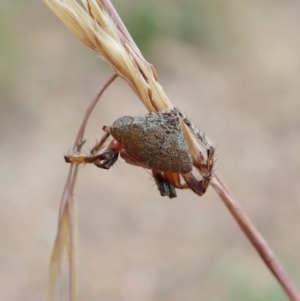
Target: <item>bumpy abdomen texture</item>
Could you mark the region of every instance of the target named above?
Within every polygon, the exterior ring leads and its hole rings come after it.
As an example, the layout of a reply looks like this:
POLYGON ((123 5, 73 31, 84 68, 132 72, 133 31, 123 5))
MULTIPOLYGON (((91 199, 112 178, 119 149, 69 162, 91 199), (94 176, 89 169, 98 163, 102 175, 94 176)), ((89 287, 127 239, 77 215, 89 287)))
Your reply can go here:
MULTIPOLYGON (((142 117, 136 117, 124 116, 115 121, 111 127, 111 133, 114 138, 121 143, 125 151, 134 159, 151 169, 155 169, 161 171, 166 171, 182 173, 186 173, 192 171, 192 158, 187 144, 184 138, 179 121, 178 115, 173 111, 162 113, 150 113, 142 117)), ((127 163, 133 164, 132 161, 127 163)))

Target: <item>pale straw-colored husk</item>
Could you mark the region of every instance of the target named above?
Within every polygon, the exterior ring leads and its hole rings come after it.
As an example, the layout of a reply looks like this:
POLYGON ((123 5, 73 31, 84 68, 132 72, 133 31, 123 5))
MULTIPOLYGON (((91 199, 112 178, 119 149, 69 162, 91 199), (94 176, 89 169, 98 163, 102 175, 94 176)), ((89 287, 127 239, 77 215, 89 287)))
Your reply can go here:
POLYGON ((119 76, 126 80, 133 90, 145 105, 149 111, 159 111, 171 109, 173 107, 156 78, 156 74, 154 68, 144 60, 137 49, 133 48, 131 43, 128 43, 127 39, 119 30, 110 16, 105 10, 101 2, 96 0, 81 1, 82 6, 73 0, 43 0, 48 6, 84 44, 98 52, 101 56, 115 71, 119 76))
MULTIPOLYGON (((109 1, 103 0, 81 0, 81 5, 74 0, 43 0, 46 4, 65 24, 84 44, 98 52, 101 56, 115 71, 121 77, 128 83, 139 98, 150 112, 169 110, 173 107, 157 80, 155 69, 143 57, 130 36, 126 34, 126 28, 122 30, 117 26, 110 15, 104 9, 105 5, 111 5, 109 1)), ((76 175, 72 177, 74 181, 71 186, 71 169, 66 186, 69 190, 61 205, 58 231, 52 254, 50 268, 50 291, 49 300, 53 299, 54 288, 60 269, 60 262, 63 250, 66 248, 70 265, 70 300, 76 301, 76 213, 74 207, 73 192, 76 175)), ((241 207, 231 194, 218 175, 214 174, 212 185, 255 248, 271 271, 285 290, 292 301, 300 301, 300 295, 296 287, 290 279, 266 242, 251 222, 241 207)), ((199 145, 187 127, 183 125, 183 130, 195 163, 203 159, 199 145)))
MULTIPOLYGON (((173 108, 173 105, 167 97, 162 87, 157 80, 157 76, 154 67, 145 60, 137 48, 135 44, 129 42, 127 37, 120 31, 109 14, 106 11, 101 1, 97 0, 81 0, 82 7, 74 0, 43 0, 48 6, 83 43, 90 48, 98 52, 105 61, 114 69, 116 73, 126 81, 146 107, 149 112, 158 111, 165 111, 173 108)), ((183 131, 194 161, 199 161, 199 153, 201 159, 201 148, 186 125, 182 124, 183 131)))

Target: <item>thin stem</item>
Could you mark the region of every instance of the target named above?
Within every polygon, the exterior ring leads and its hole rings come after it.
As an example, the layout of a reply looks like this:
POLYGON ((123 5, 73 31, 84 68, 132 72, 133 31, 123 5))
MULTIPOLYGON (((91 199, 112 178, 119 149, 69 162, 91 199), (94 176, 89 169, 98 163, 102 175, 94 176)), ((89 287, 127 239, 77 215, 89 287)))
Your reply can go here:
MULTIPOLYGON (((77 227, 76 204, 74 200, 74 194, 75 186, 78 174, 78 166, 71 165, 69 171, 66 182, 63 192, 60 204, 58 227, 58 234, 57 239, 59 254, 62 254, 63 248, 62 250, 63 243, 60 238, 60 232, 63 226, 63 220, 66 209, 68 213, 69 239, 69 296, 70 300, 75 301, 77 298, 76 288, 77 282, 77 272, 76 268, 77 262, 76 254, 77 242, 77 232, 76 227, 77 227)), ((119 76, 115 73, 109 79, 100 90, 91 102, 85 113, 84 117, 77 134, 74 143, 74 149, 79 150, 82 144, 84 134, 87 122, 90 116, 98 101, 104 92, 111 83, 119 76)), ((59 257, 59 271, 61 270, 61 257, 59 257)), ((53 293, 51 291, 51 296, 53 293)), ((61 273, 59 272, 59 276, 61 273)), ((62 289, 61 292, 62 295, 62 289)))
POLYGON ((82 142, 87 122, 90 116, 98 101, 106 89, 118 76, 115 72, 109 79, 100 90, 91 102, 89 106, 86 111, 85 115, 82 122, 76 137, 75 140, 73 148, 77 148, 82 142))
MULTIPOLYGON (((300 301, 300 294, 291 280, 282 267, 280 263, 264 239, 252 223, 246 214, 225 185, 218 174, 215 174, 211 184, 219 195, 234 218, 251 243, 260 255, 267 266, 274 275, 288 295, 292 301, 300 301)), ((61 202, 59 226, 60 228, 62 219, 67 208, 69 214, 68 218, 69 232, 70 239, 69 244, 70 276, 74 265, 74 249, 76 248, 73 234, 76 221, 74 214, 75 206, 71 205, 75 203, 73 198, 75 183, 78 172, 77 167, 71 167, 61 202)), ((120 32, 120 38, 122 39, 125 49, 128 45, 134 50, 133 54, 137 54, 138 56, 150 70, 154 71, 149 63, 145 59, 132 38, 110 0, 95 0, 101 2, 117 26, 120 32)), ((99 98, 107 87, 117 76, 115 73, 104 86, 90 105, 87 110, 75 140, 74 145, 74 149, 78 148, 82 143, 85 129, 87 121, 99 98)), ((75 275, 70 280, 70 297, 75 298, 75 294, 73 290, 75 275)), ((195 150, 198 148, 196 142, 191 140, 189 144, 195 150)))
MULTIPOLYGON (((233 197, 219 176, 216 173, 211 184, 219 195, 242 230, 248 238, 251 243, 258 252, 270 270, 274 275, 288 295, 292 301, 300 301, 300 294, 297 288, 284 270, 283 268, 271 249, 262 236, 254 226, 242 208, 233 197)), ((107 10, 110 14, 112 18, 117 25, 119 29, 126 38, 131 47, 137 50, 138 48, 111 2, 110 0, 101 0, 107 10)), ((143 60, 145 60, 140 51, 138 50, 138 52, 141 56, 143 60)))
POLYGON ((279 282, 292 301, 300 301, 300 295, 298 289, 289 277, 278 260, 273 252, 265 240, 259 232, 255 227, 242 208, 232 195, 226 186, 223 182, 218 174, 215 174, 211 184, 219 195, 230 212, 234 218, 237 222, 241 229, 248 238, 263 260, 267 266, 279 282))

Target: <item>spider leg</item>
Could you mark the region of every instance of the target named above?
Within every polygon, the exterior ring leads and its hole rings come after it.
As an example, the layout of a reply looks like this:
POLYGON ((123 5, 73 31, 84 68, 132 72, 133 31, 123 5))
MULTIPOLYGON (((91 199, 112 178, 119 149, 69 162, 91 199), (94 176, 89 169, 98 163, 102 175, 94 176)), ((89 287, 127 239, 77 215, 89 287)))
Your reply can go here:
POLYGON ((107 139, 109 138, 110 134, 108 133, 104 133, 102 137, 98 143, 94 146, 90 152, 93 155, 97 153, 101 148, 107 139))
POLYGON ((178 108, 173 108, 182 119, 185 124, 186 124, 197 139, 199 139, 206 149, 210 150, 208 149, 214 150, 213 146, 212 146, 210 141, 207 140, 205 134, 198 129, 178 108))
POLYGON ((162 196, 169 196, 170 198, 178 196, 176 194, 175 188, 182 189, 191 189, 196 193, 200 195, 202 195, 205 191, 209 183, 209 179, 207 184, 205 179, 199 182, 193 176, 191 173, 186 175, 186 182, 188 183, 181 183, 180 178, 180 174, 172 172, 164 172, 162 173, 155 170, 152 170, 153 176, 155 180, 159 190, 162 196), (174 191, 174 195, 173 196, 172 191, 174 191))
POLYGON ((97 167, 105 169, 109 169, 117 160, 122 147, 120 143, 114 139, 109 144, 106 150, 101 154, 97 156, 93 156, 96 157, 98 157, 98 160, 93 163, 97 166, 97 167))
POLYGON ((208 178, 210 179, 212 176, 214 161, 214 148, 210 147, 212 148, 208 149, 207 150, 206 162, 205 163, 195 164, 196 167, 199 171, 203 178, 203 179, 208 178))
POLYGON ((187 184, 182 184, 180 180, 180 174, 173 172, 164 172, 164 175, 167 180, 171 183, 172 183, 174 187, 181 189, 185 189, 189 188, 187 184))
MULTIPOLYGON (((101 154, 96 156, 90 157, 95 159, 94 163, 97 167, 105 169, 109 169, 117 161, 119 154, 120 151, 122 147, 121 146, 116 140, 112 140, 109 145, 107 149, 101 154)), ((93 155, 97 153, 101 148, 110 135, 109 131, 106 130, 106 128, 110 128, 105 126, 104 125, 103 129, 105 132, 100 140, 93 148, 90 153, 93 155)))
POLYGON ((200 196, 202 196, 206 191, 211 179, 211 177, 202 177, 204 178, 200 181, 197 181, 197 180, 191 172, 190 173, 182 174, 182 175, 188 186, 193 192, 200 196))
MULTIPOLYGON (((64 157, 66 162, 68 163, 81 164, 91 163, 96 165, 97 167, 105 169, 109 169, 117 160, 120 152, 122 148, 121 144, 115 140, 112 140, 109 144, 106 150, 102 153, 98 155, 90 156, 85 156, 78 153, 74 155, 70 156, 66 156, 64 157)), ((101 147, 100 143, 102 140, 102 145, 108 137, 107 135, 104 135, 100 142, 95 146, 91 152, 92 153, 96 152, 97 149, 101 147)))
POLYGON ((165 183, 169 183, 166 185, 171 185, 175 192, 174 188, 183 189, 190 189, 195 193, 200 196, 202 196, 206 191, 211 179, 211 175, 204 177, 201 181, 197 181, 197 180, 193 175, 192 173, 182 174, 181 174, 184 179, 186 183, 186 184, 181 183, 180 178, 180 174, 177 173, 165 172, 164 171, 163 176, 159 173, 159 176, 162 177, 162 181, 158 183, 159 178, 155 178, 156 182, 157 185, 160 191, 162 196, 168 195, 167 193, 166 195, 165 183))
POLYGON ((86 142, 86 140, 83 140, 77 144, 75 148, 76 150, 76 151, 80 152, 80 151, 82 147, 86 142))
POLYGON ((95 163, 101 159, 102 154, 94 156, 86 156, 82 155, 79 153, 75 153, 75 155, 70 155, 64 156, 64 158, 66 163, 77 164, 95 163))
POLYGON ((215 154, 215 149, 212 145, 210 141, 206 139, 205 134, 198 129, 178 108, 174 108, 178 115, 182 118, 183 122, 187 125, 193 134, 202 144, 206 149, 207 154, 205 158, 200 150, 197 158, 199 159, 194 161, 194 165, 199 171, 203 178, 199 183, 197 181, 192 174, 189 176, 183 176, 186 182, 191 189, 196 189, 198 195, 202 195, 206 190, 210 182, 212 176, 215 154), (195 186, 193 183, 197 183, 199 184, 195 186), (201 187, 200 189, 199 191, 199 187, 201 187), (198 188, 195 187, 198 186, 198 188))
POLYGON ((155 170, 152 170, 152 174, 155 180, 155 182, 162 197, 163 196, 169 196, 169 198, 173 198, 177 197, 176 191, 173 184, 160 172, 155 170))

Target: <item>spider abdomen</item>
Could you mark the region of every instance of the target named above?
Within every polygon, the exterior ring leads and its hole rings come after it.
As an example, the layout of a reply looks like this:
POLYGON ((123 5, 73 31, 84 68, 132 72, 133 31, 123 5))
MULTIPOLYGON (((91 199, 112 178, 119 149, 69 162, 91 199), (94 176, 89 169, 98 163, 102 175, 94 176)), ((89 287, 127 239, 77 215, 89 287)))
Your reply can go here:
POLYGON ((191 171, 193 164, 192 157, 182 131, 178 115, 174 110, 163 113, 150 113, 142 117, 138 117, 124 116, 115 121, 110 128, 110 132, 115 139, 120 142, 124 150, 128 156, 122 156, 126 161, 131 164, 145 167, 150 169, 154 169, 165 172, 165 171, 181 173, 187 173, 191 171))

